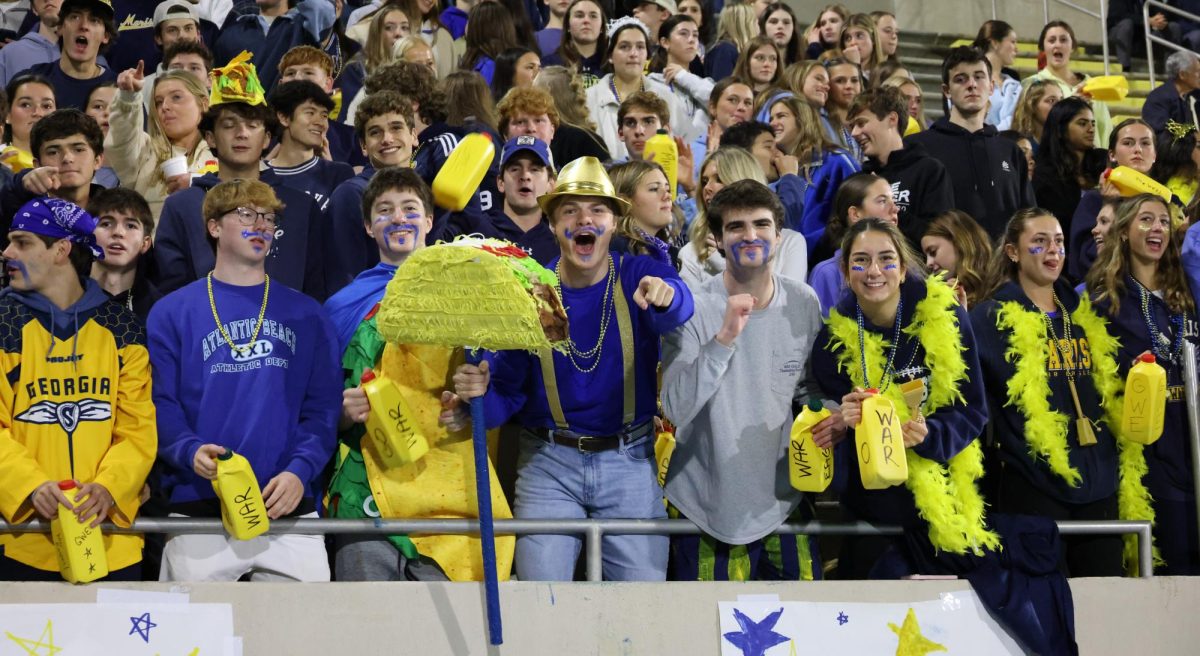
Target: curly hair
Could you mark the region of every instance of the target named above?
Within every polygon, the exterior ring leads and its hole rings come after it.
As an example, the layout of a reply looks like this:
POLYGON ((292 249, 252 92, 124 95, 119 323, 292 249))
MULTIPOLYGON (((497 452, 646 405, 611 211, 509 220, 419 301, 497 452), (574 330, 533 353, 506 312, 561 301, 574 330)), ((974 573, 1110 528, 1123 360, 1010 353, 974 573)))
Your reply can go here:
POLYGON ((416 110, 417 114, 426 125, 445 121, 447 116, 447 100, 433 72, 425 65, 402 61, 396 61, 384 66, 366 78, 364 85, 364 91, 368 96, 382 90, 392 90, 416 100, 419 104, 416 110))

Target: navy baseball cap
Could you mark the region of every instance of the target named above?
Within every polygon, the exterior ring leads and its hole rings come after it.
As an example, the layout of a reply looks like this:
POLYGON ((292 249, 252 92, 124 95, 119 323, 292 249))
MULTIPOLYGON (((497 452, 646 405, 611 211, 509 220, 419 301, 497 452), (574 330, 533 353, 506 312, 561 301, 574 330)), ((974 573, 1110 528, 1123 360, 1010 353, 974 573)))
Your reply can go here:
POLYGON ((553 172, 555 168, 548 145, 543 141, 533 136, 523 135, 508 140, 503 146, 500 167, 506 166, 510 159, 521 152, 531 152, 546 166, 553 172))

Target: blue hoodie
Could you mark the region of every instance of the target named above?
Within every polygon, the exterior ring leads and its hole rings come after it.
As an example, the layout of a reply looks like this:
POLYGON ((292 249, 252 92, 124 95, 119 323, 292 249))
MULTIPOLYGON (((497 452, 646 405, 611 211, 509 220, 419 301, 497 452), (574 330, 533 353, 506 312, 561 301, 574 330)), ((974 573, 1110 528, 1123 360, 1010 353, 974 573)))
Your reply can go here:
MULTIPOLYGON (((205 280, 198 280, 163 298, 151 311, 147 328, 159 438, 159 455, 166 465, 164 483, 174 510, 191 515, 216 515, 212 484, 193 472, 193 459, 201 444, 215 443, 247 457, 261 486, 285 470, 295 474, 305 486, 305 499, 293 514, 312 511, 319 496, 313 485, 334 452, 342 391, 341 369, 332 326, 315 300, 272 280, 265 314, 250 357, 235 357, 215 323, 205 280)), ((213 296, 227 333, 237 345, 249 343, 261 309, 264 285, 236 286, 213 280, 213 296)))
MULTIPOLYGON (((926 417, 928 433, 923 443, 911 448, 916 454, 943 464, 982 434, 988 418, 975 340, 965 309, 956 306, 954 310, 960 331, 967 374, 960 384, 961 400, 937 410, 926 417)), ((867 490, 862 487, 853 434, 851 429, 835 451, 835 484, 843 488, 841 502, 856 518, 872 522, 913 527, 920 522, 912 493, 903 485, 880 490, 867 490)), ((837 357, 829 348, 831 336, 827 323, 818 336, 811 361, 813 371, 821 373, 817 378, 823 397, 840 401, 853 387, 850 377, 838 366, 837 357)), ((898 370, 892 384, 897 385, 931 375, 924 361, 924 351, 914 338, 903 337, 895 355, 895 365, 898 370)), ((926 295, 926 282, 909 276, 901 285, 902 323, 906 327, 911 325, 916 306, 926 295)), ((855 317, 857 300, 853 294, 846 294, 835 308, 842 316, 855 317)), ((865 329, 891 340, 892 326, 879 327, 865 319, 865 329)))
MULTIPOLYGON (((1025 436, 1025 418, 1019 408, 1008 403, 1008 382, 1015 374, 1015 363, 1008 361, 1006 354, 1010 346, 1009 331, 997 328, 996 315, 1002 303, 1014 301, 1027 310, 1041 312, 1028 298, 1017 282, 1007 282, 989 299, 979 303, 970 312, 973 329, 977 339, 993 434, 1000 447, 999 456, 1004 465, 1011 467, 1042 493, 1063 503, 1084 504, 1110 497, 1116 491, 1118 468, 1117 446, 1110 428, 1103 421, 1095 424, 1096 445, 1084 447, 1078 445, 1074 405, 1067 379, 1060 366, 1052 368, 1050 362, 1044 363, 1050 388, 1049 406, 1068 417, 1067 430, 1068 460, 1081 476, 1080 485, 1073 487, 1050 470, 1044 458, 1033 456, 1025 436)), ((1102 417, 1101 400, 1094 384, 1090 355, 1085 355, 1085 366, 1075 372, 1075 386, 1085 415, 1094 419, 1102 417)), ((1069 312, 1075 312, 1081 300, 1064 279, 1055 284, 1055 292, 1069 312)), ((1073 334, 1079 353, 1090 354, 1091 350, 1077 323, 1073 325, 1073 334)), ((1064 335, 1062 316, 1055 315, 1052 320, 1057 336, 1064 335)), ((1059 357, 1050 357, 1052 362, 1058 362, 1059 357)))
MULTIPOLYGON (((324 219, 313 199, 305 193, 285 186, 271 170, 260 172, 260 181, 269 184, 285 207, 281 212, 274 243, 266 261, 266 271, 273 279, 320 300, 325 298, 324 273, 324 219)), ((192 186, 170 195, 164 203, 155 238, 156 286, 165 293, 178 289, 205 276, 215 265, 215 254, 208 241, 202 209, 206 192, 221 181, 215 173, 192 179, 192 186)))

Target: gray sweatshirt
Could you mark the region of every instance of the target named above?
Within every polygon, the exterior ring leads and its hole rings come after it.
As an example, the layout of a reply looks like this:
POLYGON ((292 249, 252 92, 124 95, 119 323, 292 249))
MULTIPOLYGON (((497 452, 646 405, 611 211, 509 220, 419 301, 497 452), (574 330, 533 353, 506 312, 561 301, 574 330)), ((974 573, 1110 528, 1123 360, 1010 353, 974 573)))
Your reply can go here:
POLYGON ((664 367, 661 397, 664 413, 678 428, 676 446, 666 478, 666 494, 671 503, 706 532, 722 542, 741 545, 768 535, 786 520, 799 503, 802 495, 790 486, 785 452, 793 418, 792 400, 808 367, 808 359, 822 322, 817 294, 805 283, 774 276, 775 294, 767 307, 753 312, 744 329, 729 348, 714 340, 723 323, 728 294, 721 274, 694 291, 695 313, 691 319, 664 339, 664 367))

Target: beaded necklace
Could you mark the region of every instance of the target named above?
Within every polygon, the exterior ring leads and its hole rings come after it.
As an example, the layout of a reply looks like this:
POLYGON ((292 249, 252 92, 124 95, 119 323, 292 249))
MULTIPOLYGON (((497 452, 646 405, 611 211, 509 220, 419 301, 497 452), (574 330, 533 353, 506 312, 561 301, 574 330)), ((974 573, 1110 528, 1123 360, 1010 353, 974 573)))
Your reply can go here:
POLYGON ((270 280, 269 275, 265 275, 264 290, 262 302, 255 327, 248 343, 240 346, 235 344, 219 318, 213 291, 213 275, 211 271, 207 276, 207 291, 212 314, 222 338, 229 346, 235 355, 248 353, 255 342, 263 324, 268 301, 270 280))
MULTIPOLYGON (((615 74, 609 78, 609 86, 618 104, 622 103, 622 99, 617 89, 615 82, 615 74)), ((645 78, 643 77, 638 81, 640 82, 638 92, 643 91, 645 87, 645 78)))
POLYGON ((1129 279, 1138 290, 1143 318, 1149 333, 1152 351, 1159 360, 1172 362, 1177 360, 1182 348, 1184 317, 1182 313, 1171 314, 1169 320, 1174 331, 1172 339, 1168 340, 1167 347, 1163 347, 1163 337, 1156 321, 1153 317, 1151 311, 1151 292, 1134 277, 1129 275, 1129 279))
MULTIPOLYGON (((568 337, 568 356, 575 369, 582 373, 590 373, 598 366, 609 321, 610 310, 612 306, 615 281, 615 267, 611 253, 608 257, 608 272, 606 276, 606 287, 601 306, 601 315, 599 335, 595 346, 586 351, 581 351, 572 339, 568 337), (576 357, 585 360, 595 359, 589 367, 584 368, 576 361, 576 357)), ((561 281, 561 259, 556 265, 555 272, 557 279, 561 281)), ((557 291, 560 299, 564 298, 560 281, 557 285, 557 291)))
POLYGON ((871 385, 868 375, 864 341, 865 325, 864 316, 860 305, 856 301, 856 314, 858 329, 859 357, 863 375, 863 380, 868 388, 877 388, 881 394, 886 391, 892 381, 892 377, 895 371, 894 362, 901 335, 901 329, 903 304, 902 298, 898 300, 891 344, 888 353, 886 364, 882 371, 879 385, 871 385))

